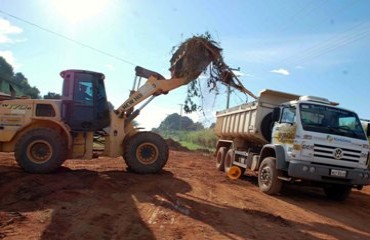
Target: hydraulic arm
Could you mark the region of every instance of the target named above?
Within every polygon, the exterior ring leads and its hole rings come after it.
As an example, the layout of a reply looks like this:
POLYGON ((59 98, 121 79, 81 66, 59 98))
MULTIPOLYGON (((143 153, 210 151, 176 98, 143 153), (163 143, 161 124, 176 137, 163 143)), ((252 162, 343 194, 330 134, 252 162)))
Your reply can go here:
POLYGON ((116 114, 121 118, 126 115, 131 120, 138 115, 140 110, 147 104, 156 96, 163 94, 166 94, 170 91, 188 83, 189 81, 184 78, 177 78, 165 79, 163 76, 156 72, 148 70, 144 68, 138 66, 135 68, 136 74, 133 87, 131 91, 130 96, 119 108, 115 110, 116 114), (133 107, 150 97, 152 97, 141 108, 136 111, 132 113, 133 107), (142 78, 146 78, 147 80, 141 87, 140 84, 142 78))

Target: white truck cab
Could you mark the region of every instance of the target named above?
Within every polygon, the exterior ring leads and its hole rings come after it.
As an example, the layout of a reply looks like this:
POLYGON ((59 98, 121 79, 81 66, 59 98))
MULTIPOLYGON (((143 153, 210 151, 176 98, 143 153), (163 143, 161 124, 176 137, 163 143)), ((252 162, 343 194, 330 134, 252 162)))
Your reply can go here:
POLYGON ((322 98, 303 96, 298 100, 289 102, 280 106, 281 113, 273 127, 272 140, 272 144, 284 146, 285 154, 285 161, 289 163, 287 168, 288 176, 323 182, 342 183, 349 184, 355 186, 362 186, 370 183, 368 167, 369 144, 365 133, 357 114, 351 111, 336 107, 339 104, 331 102, 326 99, 322 98))

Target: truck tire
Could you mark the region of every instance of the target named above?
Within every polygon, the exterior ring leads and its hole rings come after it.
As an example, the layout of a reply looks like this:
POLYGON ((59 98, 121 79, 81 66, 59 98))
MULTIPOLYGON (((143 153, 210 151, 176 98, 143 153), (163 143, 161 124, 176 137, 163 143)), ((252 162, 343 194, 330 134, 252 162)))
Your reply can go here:
POLYGON ((159 171, 164 167, 167 162, 169 154, 169 150, 167 144, 163 138, 159 135, 152 132, 139 132, 128 139, 125 144, 125 151, 123 157, 128 167, 129 171, 137 173, 142 173, 146 174, 151 173, 155 173, 159 171))
POLYGON ((229 169, 233 166, 234 156, 234 151, 233 149, 229 149, 226 154, 225 156, 224 165, 224 170, 226 174, 228 173, 229 169))
POLYGON ((338 201, 342 201, 346 200, 349 196, 351 192, 351 186, 335 184, 333 184, 333 185, 325 187, 324 186, 324 191, 327 197, 332 200, 338 201))
POLYGON ((259 168, 258 175, 258 184, 261 191, 266 194, 271 195, 278 193, 281 190, 283 182, 278 177, 281 173, 281 171, 276 169, 276 159, 272 157, 268 157, 264 159, 263 160, 259 168))
POLYGON ((53 172, 58 169, 65 160, 66 160, 68 152, 67 149, 67 144, 63 136, 62 136, 56 131, 52 129, 48 128, 39 128, 37 129, 33 129, 25 133, 18 141, 15 146, 15 158, 20 167, 21 167, 26 171, 32 173, 49 173, 53 172))
POLYGON ((227 150, 227 148, 225 147, 220 147, 217 152, 216 157, 216 168, 220 171, 224 171, 224 163, 227 150))
POLYGON ((263 119, 260 127, 262 136, 264 137, 266 141, 271 142, 272 136, 271 137, 272 133, 273 125, 274 123, 272 117, 272 113, 268 113, 263 119))

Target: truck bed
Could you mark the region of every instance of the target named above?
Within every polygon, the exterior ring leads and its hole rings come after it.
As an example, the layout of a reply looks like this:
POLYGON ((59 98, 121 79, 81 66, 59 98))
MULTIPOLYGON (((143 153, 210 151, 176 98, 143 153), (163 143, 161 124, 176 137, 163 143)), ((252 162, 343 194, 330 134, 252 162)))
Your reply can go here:
POLYGON ((272 124, 271 114, 274 108, 285 102, 297 99, 301 96, 292 94, 266 89, 261 91, 257 100, 217 112, 216 115, 216 121, 215 132, 218 137, 222 139, 231 139, 240 138, 244 140, 256 141, 262 144, 266 143, 270 141, 272 124))

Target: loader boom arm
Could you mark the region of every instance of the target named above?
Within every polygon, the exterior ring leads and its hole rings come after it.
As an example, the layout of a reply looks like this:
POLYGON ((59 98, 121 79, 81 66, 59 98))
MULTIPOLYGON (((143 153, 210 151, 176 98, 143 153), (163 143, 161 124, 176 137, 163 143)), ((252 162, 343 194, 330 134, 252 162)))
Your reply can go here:
POLYGON ((121 104, 119 108, 115 110, 116 114, 120 117, 124 116, 125 112, 129 111, 138 104, 148 98, 152 96, 157 96, 162 94, 166 94, 170 91, 188 83, 189 81, 184 78, 176 78, 166 79, 159 74, 155 72, 140 68, 145 71, 141 72, 136 71, 136 77, 142 77, 147 78, 147 81, 140 87, 136 90, 132 90, 128 99, 122 104, 121 104))

